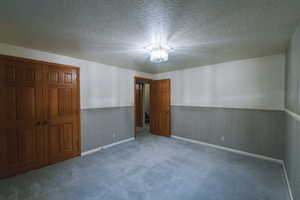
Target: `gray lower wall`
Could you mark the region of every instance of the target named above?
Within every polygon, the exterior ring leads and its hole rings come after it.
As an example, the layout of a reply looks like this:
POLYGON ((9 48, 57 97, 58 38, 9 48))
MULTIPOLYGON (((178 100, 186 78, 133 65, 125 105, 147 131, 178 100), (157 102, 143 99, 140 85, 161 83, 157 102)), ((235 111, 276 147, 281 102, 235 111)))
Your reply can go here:
POLYGON ((171 114, 172 118, 171 124, 172 128, 171 130, 173 135, 226 147, 279 159, 283 159, 283 136, 285 129, 285 113, 282 111, 271 111, 259 110, 241 109, 219 108, 198 107, 178 106, 172 106, 171 114))
MULTIPOLYGON (((300 112, 300 56, 300 26, 298 26, 290 41, 290 42, 286 56, 286 107, 288 110, 298 114, 299 116, 300 112)), ((284 151, 284 159, 286 166, 288 175, 291 185, 292 190, 294 194, 294 200, 300 200, 300 127, 299 122, 289 115, 288 115, 286 119, 286 129, 284 151)))
POLYGON ((116 107, 112 108, 103 108, 89 109, 85 109, 81 111, 81 147, 81 151, 83 152, 94 149, 100 146, 108 145, 122 140, 130 138, 134 136, 134 118, 133 107, 116 107))
POLYGON ((294 200, 299 200, 300 198, 300 122, 298 121, 288 114, 287 113, 286 120, 286 130, 284 146, 284 159, 287 171, 294 198, 294 200))

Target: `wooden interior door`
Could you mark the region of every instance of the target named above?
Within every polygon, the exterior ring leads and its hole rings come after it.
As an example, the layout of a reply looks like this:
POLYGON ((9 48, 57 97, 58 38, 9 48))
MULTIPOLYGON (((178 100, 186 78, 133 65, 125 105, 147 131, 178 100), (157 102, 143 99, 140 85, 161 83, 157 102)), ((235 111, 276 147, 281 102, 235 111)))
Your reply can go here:
POLYGON ((46 146, 46 136, 40 122, 44 119, 42 97, 43 99, 42 69, 39 65, 32 63, 22 62, 6 59, 0 56, 0 120, 1 124, 0 129, 0 177, 14 175, 18 173, 42 166, 47 164, 47 155, 44 147, 46 146))
POLYGON ((53 163, 70 158, 80 155, 80 129, 79 125, 80 123, 79 114, 80 110, 79 101, 79 68, 73 68, 60 66, 46 65, 45 68, 46 78, 45 89, 46 87, 45 98, 45 102, 47 113, 46 121, 42 123, 47 125, 48 140, 49 146, 49 162, 53 163))
POLYGON ((150 88, 150 103, 151 115, 150 122, 151 120, 150 127, 150 132, 161 136, 167 136, 169 137, 171 133, 170 132, 170 81, 169 79, 165 79, 163 80, 156 80, 152 81, 150 88))
POLYGON ((136 127, 143 127, 143 84, 141 83, 136 83, 135 86, 135 102, 136 106, 135 113, 136 127))

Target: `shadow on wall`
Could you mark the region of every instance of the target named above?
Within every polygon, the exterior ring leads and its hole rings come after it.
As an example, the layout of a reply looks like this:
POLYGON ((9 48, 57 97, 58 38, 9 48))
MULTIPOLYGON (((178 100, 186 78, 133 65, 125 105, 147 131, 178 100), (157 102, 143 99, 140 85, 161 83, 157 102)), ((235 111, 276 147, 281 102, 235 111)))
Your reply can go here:
POLYGON ((284 160, 293 194, 295 200, 300 199, 300 147, 299 149, 300 143, 300 93, 300 56, 299 58, 300 50, 300 25, 293 36, 287 53, 286 68, 286 107, 289 112, 287 112, 286 123, 285 139, 284 152, 284 160))

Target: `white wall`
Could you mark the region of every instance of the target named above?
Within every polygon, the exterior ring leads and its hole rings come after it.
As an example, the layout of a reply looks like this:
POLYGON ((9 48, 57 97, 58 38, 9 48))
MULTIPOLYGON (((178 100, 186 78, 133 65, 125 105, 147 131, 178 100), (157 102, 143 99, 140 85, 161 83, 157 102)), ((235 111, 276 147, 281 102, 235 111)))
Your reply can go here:
POLYGON ((146 83, 145 85, 144 83, 143 96, 143 127, 145 124, 145 113, 146 111, 149 115, 150 109, 150 84, 146 83))
POLYGON ((285 55, 276 55, 250 59, 230 62, 207 66, 158 74, 154 75, 154 79, 158 79, 171 78, 171 105, 196 106, 228 107, 235 108, 273 109, 280 110, 284 110, 285 78, 285 71, 284 67, 285 63, 285 55))
POLYGON ((149 112, 150 110, 150 84, 144 84, 144 88, 143 93, 144 91, 143 98, 143 104, 144 112, 149 112))
POLYGON ((134 105, 134 76, 140 76, 150 78, 153 76, 150 74, 130 70, 84 60, 39 51, 0 43, 0 54, 20 57, 57 63, 71 65, 80 67, 81 95, 81 108, 94 108, 103 107, 126 106, 134 105))

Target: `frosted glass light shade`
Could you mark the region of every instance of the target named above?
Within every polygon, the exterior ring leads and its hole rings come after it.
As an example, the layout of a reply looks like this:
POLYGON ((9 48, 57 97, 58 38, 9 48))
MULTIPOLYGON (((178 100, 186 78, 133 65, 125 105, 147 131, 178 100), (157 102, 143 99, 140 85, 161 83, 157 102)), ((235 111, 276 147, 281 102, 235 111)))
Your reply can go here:
POLYGON ((165 44, 161 44, 159 43, 157 44, 152 44, 145 47, 145 48, 150 54, 150 61, 154 63, 160 63, 168 61, 169 55, 168 55, 173 49, 173 48, 165 44))
POLYGON ((150 61, 155 63, 159 63, 168 61, 168 52, 166 50, 159 48, 157 49, 155 49, 151 51, 150 56, 150 61))

